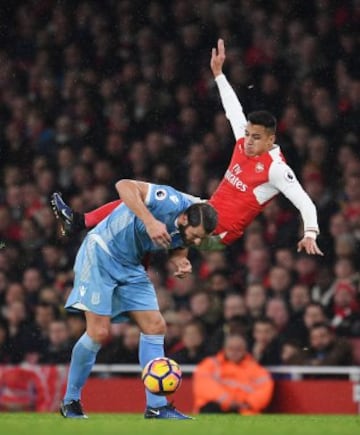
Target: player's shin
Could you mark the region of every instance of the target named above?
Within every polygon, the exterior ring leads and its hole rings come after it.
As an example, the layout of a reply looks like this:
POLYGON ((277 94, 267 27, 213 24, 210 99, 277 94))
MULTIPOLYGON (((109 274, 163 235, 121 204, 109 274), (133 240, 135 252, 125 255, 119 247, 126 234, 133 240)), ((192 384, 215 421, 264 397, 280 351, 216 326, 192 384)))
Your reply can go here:
POLYGON ((81 390, 90 374, 92 368, 95 362, 97 354, 101 347, 101 345, 92 340, 90 336, 86 333, 84 333, 74 346, 70 364, 66 392, 64 398, 64 404, 70 403, 73 400, 80 400, 81 390))
MULTIPOLYGON (((164 335, 156 335, 140 334, 139 357, 139 361, 142 368, 151 360, 158 357, 164 356, 164 335)), ((153 394, 146 390, 146 403, 147 407, 158 408, 166 405, 168 400, 163 396, 158 396, 153 394)))

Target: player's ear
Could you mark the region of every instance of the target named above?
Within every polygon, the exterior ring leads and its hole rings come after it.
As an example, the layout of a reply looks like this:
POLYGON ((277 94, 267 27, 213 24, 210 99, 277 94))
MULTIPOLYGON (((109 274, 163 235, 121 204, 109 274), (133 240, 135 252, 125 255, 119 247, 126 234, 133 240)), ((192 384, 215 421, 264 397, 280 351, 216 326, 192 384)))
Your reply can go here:
POLYGON ((178 220, 181 225, 186 226, 188 225, 188 216, 184 213, 183 213, 180 215, 178 220))
POLYGON ((269 142, 273 144, 275 143, 276 138, 275 133, 274 135, 273 133, 269 135, 269 142))

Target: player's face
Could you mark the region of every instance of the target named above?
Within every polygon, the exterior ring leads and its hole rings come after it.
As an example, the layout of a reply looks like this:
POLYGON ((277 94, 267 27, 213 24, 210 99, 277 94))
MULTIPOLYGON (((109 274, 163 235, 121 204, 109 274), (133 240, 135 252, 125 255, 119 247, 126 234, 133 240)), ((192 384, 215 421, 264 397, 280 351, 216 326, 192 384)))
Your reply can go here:
POLYGON ((269 150, 273 146, 275 139, 275 135, 269 130, 263 126, 254 124, 248 122, 245 131, 245 142, 244 146, 245 154, 250 157, 258 156, 269 150))
POLYGON ((207 234, 204 229, 202 225, 200 225, 196 227, 190 226, 189 224, 185 225, 179 224, 179 231, 183 241, 186 246, 188 246, 193 245, 198 246, 201 244, 202 240, 206 238, 207 234))

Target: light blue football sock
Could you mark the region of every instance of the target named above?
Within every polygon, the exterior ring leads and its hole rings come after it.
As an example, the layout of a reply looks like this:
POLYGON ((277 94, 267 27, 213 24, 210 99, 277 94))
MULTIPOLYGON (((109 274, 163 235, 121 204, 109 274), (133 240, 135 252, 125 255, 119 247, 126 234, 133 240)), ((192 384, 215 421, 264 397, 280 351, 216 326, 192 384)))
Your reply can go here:
MULTIPOLYGON (((164 335, 149 335, 141 333, 140 337, 139 352, 139 361, 142 368, 150 361, 155 358, 164 356, 164 335)), ((167 399, 163 396, 158 396, 151 393, 145 388, 146 398, 146 403, 147 407, 158 408, 167 405, 167 399)))
POLYGON ((64 399, 65 405, 73 400, 80 400, 81 391, 86 381, 89 376, 96 359, 96 356, 101 347, 101 345, 92 340, 90 336, 85 332, 76 343, 73 348, 67 383, 67 387, 64 399))

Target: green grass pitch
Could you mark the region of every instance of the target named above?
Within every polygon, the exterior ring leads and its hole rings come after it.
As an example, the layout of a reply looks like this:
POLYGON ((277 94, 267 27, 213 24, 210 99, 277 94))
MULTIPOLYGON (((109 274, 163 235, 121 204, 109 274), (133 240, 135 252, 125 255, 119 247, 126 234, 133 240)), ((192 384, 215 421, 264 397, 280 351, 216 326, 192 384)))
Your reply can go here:
POLYGON ((232 415, 198 415, 194 421, 184 421, 144 420, 141 414, 91 414, 89 420, 78 420, 64 419, 56 414, 8 413, 0 413, 0 433, 4 435, 19 435, 23 434, 46 435, 106 435, 110 434, 121 435, 141 434, 146 435, 215 435, 219 434, 264 435, 353 435, 360 434, 360 416, 347 416, 323 415, 319 416, 279 415, 266 415, 247 417, 232 415))

